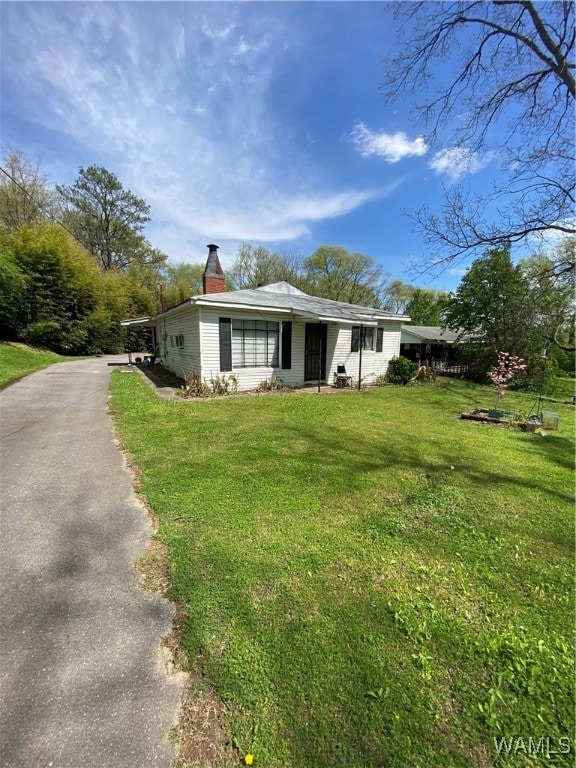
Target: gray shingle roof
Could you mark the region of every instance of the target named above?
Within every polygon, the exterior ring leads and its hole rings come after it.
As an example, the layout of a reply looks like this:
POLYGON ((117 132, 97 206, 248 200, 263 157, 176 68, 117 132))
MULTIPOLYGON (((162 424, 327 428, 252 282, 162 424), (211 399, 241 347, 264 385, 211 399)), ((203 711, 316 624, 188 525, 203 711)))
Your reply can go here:
POLYGON ((420 338, 423 342, 430 343, 442 342, 449 343, 455 342, 461 334, 457 331, 450 330, 435 326, 422 326, 402 325, 402 330, 420 338))
POLYGON ((406 320, 406 315, 396 315, 372 308, 325 299, 308 295, 288 283, 283 281, 253 289, 249 289, 227 292, 202 295, 193 298, 192 303, 210 304, 210 303, 248 306, 258 308, 289 310, 295 314, 310 315, 344 321, 358 322, 382 319, 391 319, 406 320))

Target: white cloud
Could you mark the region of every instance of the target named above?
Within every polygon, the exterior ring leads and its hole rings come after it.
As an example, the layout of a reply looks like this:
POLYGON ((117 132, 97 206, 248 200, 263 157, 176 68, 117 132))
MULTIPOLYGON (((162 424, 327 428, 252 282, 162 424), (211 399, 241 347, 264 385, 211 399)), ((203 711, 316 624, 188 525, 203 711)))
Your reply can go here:
POLYGON ((219 40, 227 40, 236 28, 236 23, 223 23, 221 27, 214 22, 215 21, 204 19, 201 26, 201 31, 206 37, 219 40))
POLYGON ((185 252, 168 254, 175 259, 190 257, 190 242, 250 240, 269 242, 294 239, 308 233, 312 223, 346 214, 393 189, 373 190, 330 188, 322 179, 320 172, 286 147, 284 127, 276 122, 268 107, 275 76, 291 34, 283 16, 254 15, 245 24, 243 6, 215 5, 208 20, 205 4, 46 4, 14 4, 6 13, 8 32, 3 33, 11 92, 18 95, 9 106, 22 120, 62 137, 63 152, 74 146, 78 165, 102 164, 117 174, 125 186, 151 204, 153 225, 148 233, 155 246, 185 248, 185 252))
POLYGON ((441 150, 434 155, 430 160, 428 166, 438 174, 445 174, 451 182, 455 182, 465 175, 475 173, 483 169, 492 160, 492 154, 480 155, 468 148, 457 146, 441 150))
POLYGON ((419 137, 411 141, 404 132, 389 133, 383 132, 378 133, 369 129, 363 122, 356 123, 348 138, 362 156, 367 157, 375 154, 383 158, 387 163, 395 163, 406 157, 425 155, 428 149, 424 138, 419 137))
POLYGON ((177 59, 179 62, 183 60, 186 52, 186 42, 185 29, 180 24, 178 30, 176 37, 175 44, 175 51, 177 59))

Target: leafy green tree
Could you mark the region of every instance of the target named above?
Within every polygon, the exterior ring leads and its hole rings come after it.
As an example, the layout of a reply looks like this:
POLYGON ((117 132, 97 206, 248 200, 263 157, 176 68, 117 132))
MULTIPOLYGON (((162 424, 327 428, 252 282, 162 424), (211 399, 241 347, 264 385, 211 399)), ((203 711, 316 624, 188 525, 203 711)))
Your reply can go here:
POLYGON ((574 323, 574 281, 564 273, 559 275, 557 271, 557 265, 554 259, 546 254, 539 254, 519 262, 530 283, 538 312, 536 320, 542 324, 543 332, 550 342, 559 337, 565 340, 571 339, 573 345, 574 323))
POLYGON ((412 297, 404 309, 405 313, 410 316, 413 325, 432 326, 443 326, 443 312, 447 305, 449 300, 448 292, 432 289, 416 288, 413 293, 412 297))
POLYGON ((525 360, 528 365, 526 381, 541 370, 543 350, 549 346, 550 339, 565 321, 571 305, 572 297, 567 287, 557 285, 552 277, 552 262, 540 256, 514 265, 509 248, 491 249, 485 256, 474 261, 449 302, 444 314, 446 325, 450 328, 464 332, 472 341, 464 347, 463 353, 474 366, 478 376, 483 376, 496 362, 498 352, 508 352, 525 360))
POLYGON ((0 339, 15 339, 22 324, 24 299, 26 292, 26 277, 17 263, 9 246, 9 238, 6 233, 0 233, 0 339))
POLYGON ((254 288, 263 285, 284 281, 288 282, 296 287, 303 288, 305 280, 302 271, 301 259, 294 254, 286 254, 274 253, 262 246, 254 246, 248 243, 243 243, 239 248, 233 265, 229 272, 229 276, 235 288, 240 289, 254 288))
POLYGON ((525 268, 530 278, 533 282, 538 295, 548 299, 554 308, 552 316, 556 318, 548 332, 548 339, 559 352, 567 353, 568 358, 558 355, 559 360, 563 361, 562 368, 574 371, 574 365, 569 363, 576 351, 575 338, 576 315, 575 307, 576 247, 576 237, 563 239, 549 254, 540 254, 526 261, 525 268))
POLYGON ((203 276, 205 265, 201 264, 192 264, 183 262, 178 264, 167 264, 163 270, 161 287, 162 289, 162 301, 165 309, 175 306, 193 296, 198 295, 203 293, 203 276))
POLYGON ((24 341, 65 354, 83 354, 95 351, 95 340, 91 331, 90 317, 98 305, 98 292, 99 270, 85 250, 62 228, 54 224, 41 224, 34 228, 24 227, 13 233, 7 244, 14 263, 25 277, 25 289, 22 295, 21 326, 17 332, 24 341))
POLYGON ((52 220, 57 217, 59 210, 56 194, 50 186, 48 176, 42 172, 39 163, 34 163, 27 159, 20 150, 13 149, 2 159, 3 171, 0 175, 0 221, 4 227, 10 231, 16 230, 24 225, 34 225, 46 220, 52 220))
MULTIPOLYGON (((119 322, 128 317, 154 315, 159 309, 154 282, 146 280, 139 269, 101 272, 89 253, 63 229, 55 224, 42 224, 32 228, 23 227, 11 234, 4 233, 0 253, 0 333, 3 338, 15 338, 65 354, 120 353, 126 349, 127 333, 119 322)), ((149 330, 140 328, 131 332, 132 348, 143 350, 150 347, 149 330)))
POLYGON ((407 307, 412 299, 417 288, 398 279, 392 281, 386 285, 382 295, 382 308, 387 311, 398 314, 402 314, 406 313, 407 307))
POLYGON ((484 256, 474 261, 451 298, 445 312, 446 327, 464 332, 476 344, 491 350, 492 356, 491 364, 495 363, 497 351, 506 351, 528 359, 526 345, 533 343, 527 339, 527 313, 530 297, 530 286, 521 266, 513 264, 509 248, 492 249, 484 256))
POLYGON ((378 308, 381 304, 388 276, 374 258, 361 253, 350 253, 344 248, 333 246, 320 246, 313 254, 304 261, 304 268, 306 272, 308 289, 311 294, 338 301, 378 308))
POLYGON ((99 165, 86 168, 80 168, 77 180, 70 186, 58 186, 57 189, 67 207, 64 219, 66 225, 93 256, 103 271, 114 269, 125 270, 135 261, 160 265, 166 257, 151 246, 141 233, 150 218, 150 209, 144 200, 125 189, 117 176, 99 165))
POLYGON ((498 0, 491 2, 464 0, 456 2, 396 2, 389 5, 397 23, 397 44, 385 61, 386 73, 383 89, 389 101, 414 94, 416 117, 427 131, 426 142, 431 149, 441 150, 432 159, 453 157, 464 169, 497 155, 504 179, 486 196, 471 194, 459 184, 446 187, 443 207, 439 213, 423 207, 413 218, 427 245, 429 255, 422 268, 444 268, 463 256, 510 242, 526 241, 549 231, 574 235, 575 176, 574 171, 574 102, 576 95, 574 76, 574 2, 533 2, 529 0, 498 0), (485 217, 485 211, 498 209, 498 221, 485 217))

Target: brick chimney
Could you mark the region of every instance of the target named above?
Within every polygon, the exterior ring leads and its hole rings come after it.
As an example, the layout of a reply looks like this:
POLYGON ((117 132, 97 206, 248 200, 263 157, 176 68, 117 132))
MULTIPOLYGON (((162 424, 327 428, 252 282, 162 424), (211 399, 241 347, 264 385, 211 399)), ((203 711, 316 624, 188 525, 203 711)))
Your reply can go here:
POLYGON ((209 294, 225 292, 226 288, 224 274, 218 258, 218 246, 214 244, 208 244, 209 253, 205 269, 203 275, 203 288, 204 294, 209 294))

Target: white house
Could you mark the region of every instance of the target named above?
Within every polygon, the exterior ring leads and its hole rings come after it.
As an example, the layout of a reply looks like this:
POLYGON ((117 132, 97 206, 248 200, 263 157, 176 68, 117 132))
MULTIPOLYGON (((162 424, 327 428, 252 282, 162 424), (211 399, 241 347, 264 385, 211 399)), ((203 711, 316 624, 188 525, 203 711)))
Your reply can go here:
POLYGON ((181 377, 193 372, 207 381, 217 376, 234 374, 240 391, 256 388, 262 380, 275 376, 281 377, 287 386, 319 381, 331 383, 339 366, 344 366, 347 375, 367 384, 386 372, 389 360, 400 353, 401 325, 410 318, 367 307, 313 297, 285 282, 281 282, 245 290, 225 291, 225 281, 215 245, 211 244, 204 276, 204 294, 193 297, 153 318, 124 321, 123 325, 144 324, 152 326, 155 349, 164 367, 181 377))
POLYGON ((456 349, 459 343, 470 341, 470 335, 462 331, 456 331, 436 326, 407 326, 403 325, 401 331, 401 339, 400 354, 414 361, 422 362, 427 361, 439 369, 453 365, 456 349))

